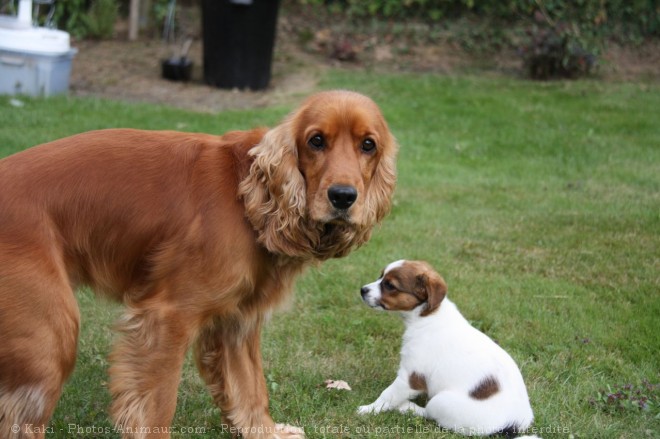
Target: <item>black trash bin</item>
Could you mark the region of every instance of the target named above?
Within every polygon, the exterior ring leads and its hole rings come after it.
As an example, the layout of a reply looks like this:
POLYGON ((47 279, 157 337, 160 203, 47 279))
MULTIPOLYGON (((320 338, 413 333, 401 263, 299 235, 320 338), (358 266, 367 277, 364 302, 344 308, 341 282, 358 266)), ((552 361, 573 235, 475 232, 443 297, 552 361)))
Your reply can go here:
POLYGON ((207 84, 222 88, 249 88, 255 90, 263 89, 269 86, 279 0, 203 0, 202 4, 204 77, 207 84))

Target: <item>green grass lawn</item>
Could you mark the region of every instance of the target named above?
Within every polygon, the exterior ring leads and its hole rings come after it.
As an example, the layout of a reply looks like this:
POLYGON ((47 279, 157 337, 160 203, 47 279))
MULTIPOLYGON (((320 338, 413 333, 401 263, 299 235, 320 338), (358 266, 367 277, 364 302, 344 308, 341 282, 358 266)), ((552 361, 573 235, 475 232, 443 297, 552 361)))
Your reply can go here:
MULTIPOLYGON (((274 420, 303 426, 310 438, 360 437, 458 437, 437 431, 433 422, 400 414, 357 417, 356 407, 373 401, 395 376, 403 326, 396 315, 374 312, 360 302, 359 287, 377 277, 384 265, 398 258, 424 259, 433 264, 449 283, 449 295, 466 317, 505 348, 522 367, 541 437, 608 438, 660 438, 660 143, 660 86, 647 84, 584 82, 534 83, 502 78, 420 76, 330 72, 320 87, 354 89, 371 95, 380 105, 400 143, 399 178, 393 211, 367 245, 343 259, 331 261, 301 277, 290 305, 274 316, 263 335, 265 366, 274 420), (324 389, 324 379, 344 379, 354 388, 351 392, 324 389), (637 406, 641 397, 648 397, 645 410, 637 406)), ((7 155, 32 145, 82 131, 117 126, 215 133, 277 123, 292 107, 283 107, 208 115, 152 106, 83 99, 26 100, 24 108, 11 107, 8 98, 0 98, 0 155, 7 155)), ((113 336, 111 326, 121 309, 84 291, 80 295, 83 323, 77 367, 54 416, 52 437, 117 437, 100 431, 112 426, 108 419, 107 358, 113 336), (69 432, 69 423, 82 429, 69 432)), ((220 418, 190 360, 183 374, 174 426, 184 431, 174 437, 223 437, 220 418)))

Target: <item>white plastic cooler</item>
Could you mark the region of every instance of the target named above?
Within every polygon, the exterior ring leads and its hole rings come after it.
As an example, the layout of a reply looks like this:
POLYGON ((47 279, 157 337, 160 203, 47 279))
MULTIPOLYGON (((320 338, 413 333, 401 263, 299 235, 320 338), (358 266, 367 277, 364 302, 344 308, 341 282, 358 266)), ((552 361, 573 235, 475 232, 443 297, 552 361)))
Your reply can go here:
POLYGON ((64 93, 68 91, 72 60, 78 50, 70 47, 70 38, 68 33, 63 31, 41 27, 33 27, 31 17, 31 1, 20 0, 18 17, 8 16, 0 16, 0 94, 42 96, 64 93))

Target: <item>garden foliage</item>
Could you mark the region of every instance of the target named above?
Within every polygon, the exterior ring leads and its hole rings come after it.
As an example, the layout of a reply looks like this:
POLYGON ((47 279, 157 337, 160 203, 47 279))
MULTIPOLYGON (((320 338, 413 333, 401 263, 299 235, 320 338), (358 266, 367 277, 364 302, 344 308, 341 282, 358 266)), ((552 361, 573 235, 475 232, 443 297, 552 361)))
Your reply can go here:
MULTIPOLYGON (((295 11, 295 6, 310 6, 324 9, 341 17, 358 21, 373 20, 396 22, 416 21, 423 22, 436 29, 458 20, 469 20, 462 27, 469 37, 457 32, 457 39, 464 39, 467 47, 474 47, 475 43, 491 47, 514 46, 520 51, 528 76, 538 79, 561 77, 573 78, 589 74, 593 69, 606 41, 613 39, 625 44, 638 43, 649 37, 660 37, 660 3, 655 0, 282 0, 288 11, 295 11), (504 29, 519 29, 522 36, 502 37, 504 29)), ((79 38, 103 38, 111 36, 117 11, 127 16, 130 0, 58 0, 55 18, 58 26, 79 38)), ((149 3, 152 22, 161 23, 170 0, 153 0, 149 3)), ((179 0, 188 7, 199 5, 200 0, 179 0)))
POLYGON ((414 20, 426 22, 431 26, 444 26, 453 21, 466 18, 469 38, 463 38, 466 47, 474 48, 476 40, 489 47, 515 46, 522 56, 528 76, 536 79, 571 78, 588 75, 593 68, 607 40, 616 40, 624 44, 636 44, 647 38, 660 36, 660 3, 650 0, 477 0, 296 0, 302 4, 315 5, 357 19, 374 19, 399 21, 414 20), (521 29, 522 36, 504 37, 503 29, 521 29), (470 26, 475 23, 487 23, 487 26, 470 26))
POLYGON ((611 34, 622 33, 639 36, 660 35, 660 4, 653 0, 466 0, 297 0, 304 4, 316 4, 343 11, 354 17, 377 17, 391 19, 408 19, 413 18, 434 21, 455 18, 469 14, 487 18, 494 18, 507 21, 518 21, 525 18, 532 18, 540 10, 557 22, 576 23, 580 28, 596 30, 611 34))

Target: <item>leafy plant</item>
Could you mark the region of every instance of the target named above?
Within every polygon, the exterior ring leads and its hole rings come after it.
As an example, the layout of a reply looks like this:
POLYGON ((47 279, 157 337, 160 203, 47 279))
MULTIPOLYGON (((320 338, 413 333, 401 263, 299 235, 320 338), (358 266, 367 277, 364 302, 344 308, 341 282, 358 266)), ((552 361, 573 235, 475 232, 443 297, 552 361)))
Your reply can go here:
POLYGON ((641 385, 637 386, 630 384, 621 385, 619 388, 614 390, 608 385, 606 390, 600 390, 595 398, 590 399, 590 405, 607 413, 613 414, 630 411, 637 412, 641 411, 650 413, 654 417, 660 417, 660 384, 651 384, 648 380, 644 380, 641 385))
POLYGON ((89 37, 100 39, 111 37, 114 31, 114 27, 119 8, 119 2, 116 0, 61 0, 57 2, 53 19, 58 28, 62 29, 68 32, 75 38, 81 39, 89 37))
POLYGON ((527 30, 528 41, 518 49, 523 59, 526 72, 533 79, 544 80, 556 78, 574 78, 590 74, 595 66, 597 58, 594 50, 585 49, 585 44, 578 38, 579 30, 574 26, 562 23, 551 25, 534 26, 527 30))
POLYGON ((95 0, 91 5, 88 12, 83 18, 87 31, 87 36, 98 39, 105 39, 113 36, 115 22, 117 17, 118 10, 118 6, 115 0, 95 0))
POLYGON ((59 2, 58 2, 55 9, 54 20, 57 24, 58 28, 63 29, 70 33, 74 38, 84 38, 87 34, 87 28, 85 22, 85 17, 87 13, 88 4, 88 0, 64 0, 59 2))

